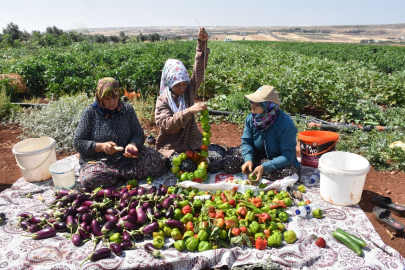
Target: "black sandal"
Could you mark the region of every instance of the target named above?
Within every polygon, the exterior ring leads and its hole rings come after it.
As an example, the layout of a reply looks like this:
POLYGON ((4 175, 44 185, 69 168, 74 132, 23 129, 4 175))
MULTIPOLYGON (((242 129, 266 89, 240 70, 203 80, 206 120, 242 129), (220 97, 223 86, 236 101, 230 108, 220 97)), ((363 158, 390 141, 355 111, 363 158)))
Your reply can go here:
POLYGON ((395 219, 391 217, 391 213, 389 210, 378 207, 374 207, 373 210, 373 215, 376 220, 384 226, 385 226, 394 233, 399 234, 403 232, 405 228, 405 226, 401 223, 395 219))
POLYGON ((394 214, 398 216, 404 216, 405 212, 405 207, 401 205, 393 203, 391 199, 392 198, 381 196, 371 196, 372 201, 377 205, 383 208, 388 209, 394 214))

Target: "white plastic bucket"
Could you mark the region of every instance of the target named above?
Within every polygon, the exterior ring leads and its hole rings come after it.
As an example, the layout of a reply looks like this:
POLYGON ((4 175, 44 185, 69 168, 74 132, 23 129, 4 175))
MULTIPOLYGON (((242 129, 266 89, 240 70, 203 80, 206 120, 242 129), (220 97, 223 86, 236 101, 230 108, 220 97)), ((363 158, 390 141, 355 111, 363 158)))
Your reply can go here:
POLYGON ((56 163, 52 165, 49 167, 49 171, 52 173, 52 177, 55 188, 60 189, 64 188, 65 189, 73 187, 75 185, 75 181, 74 164, 73 162, 65 161, 67 162, 62 162, 56 163))
POLYGON ((370 171, 370 163, 363 157, 359 155, 347 152, 335 151, 323 154, 319 161, 318 169, 320 170, 320 194, 323 199, 328 202, 335 205, 346 206, 355 205, 360 201, 367 173, 370 171))
POLYGON ((49 171, 49 166, 57 161, 56 157, 55 146, 56 143, 54 139, 49 137, 43 137, 39 138, 35 138, 24 140, 14 145, 12 149, 13 154, 15 155, 16 161, 21 170, 23 176, 26 181, 31 182, 36 182, 46 180, 51 178, 51 174, 49 171))

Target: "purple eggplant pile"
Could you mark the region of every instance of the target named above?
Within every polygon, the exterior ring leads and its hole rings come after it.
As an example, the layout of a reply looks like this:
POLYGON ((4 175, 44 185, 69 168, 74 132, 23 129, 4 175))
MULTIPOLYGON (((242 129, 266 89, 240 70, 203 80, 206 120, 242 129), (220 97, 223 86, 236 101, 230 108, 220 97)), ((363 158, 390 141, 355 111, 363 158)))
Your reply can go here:
MULTIPOLYGON (((110 250, 119 256, 123 250, 132 249, 136 247, 131 240, 143 240, 144 236, 160 230, 157 220, 166 217, 166 224, 184 230, 184 224, 178 220, 172 220, 174 205, 178 200, 183 200, 178 194, 167 195, 167 187, 163 186, 147 188, 137 187, 130 190, 126 187, 122 188, 113 187, 90 190, 86 188, 67 190, 55 190, 55 200, 45 213, 35 213, 23 212, 18 215, 18 225, 24 230, 31 233, 30 237, 34 239, 42 239, 55 236, 57 232, 62 233, 72 241, 73 245, 78 246, 91 239, 95 246, 100 239, 108 245, 110 250)), ((104 250, 92 253, 88 259, 105 258, 112 253, 104 250)))

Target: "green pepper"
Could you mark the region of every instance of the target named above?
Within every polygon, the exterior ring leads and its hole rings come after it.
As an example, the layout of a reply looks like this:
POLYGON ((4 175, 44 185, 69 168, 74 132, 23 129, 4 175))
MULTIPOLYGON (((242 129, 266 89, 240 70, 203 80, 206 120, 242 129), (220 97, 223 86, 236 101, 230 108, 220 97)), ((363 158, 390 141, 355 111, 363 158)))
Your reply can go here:
POLYGON ((276 247, 280 246, 282 240, 282 236, 280 232, 278 231, 273 231, 271 235, 269 236, 267 245, 270 247, 276 247))
POLYGON ((217 206, 217 208, 223 210, 231 208, 228 202, 224 203, 220 205, 217 206))
POLYGON ((248 211, 245 217, 245 220, 250 221, 254 221, 255 219, 255 213, 251 211, 248 211))
POLYGON ((209 206, 215 207, 215 203, 213 201, 209 200, 208 200, 206 201, 205 202, 205 207, 211 207, 209 206))
POLYGON ((278 218, 279 218, 281 222, 286 222, 287 220, 288 222, 289 216, 286 212, 281 212, 278 214, 278 218))
POLYGON ((244 219, 240 219, 242 220, 239 220, 239 224, 240 228, 242 226, 248 227, 248 221, 244 219))
POLYGON ((267 193, 267 196, 274 197, 276 195, 274 191, 273 190, 269 190, 267 193))
POLYGON ((283 199, 285 206, 287 206, 288 207, 292 205, 292 200, 289 198, 285 198, 283 199))
POLYGON ((216 196, 220 196, 222 192, 222 190, 216 190, 215 195, 216 196))
POLYGON ((225 222, 227 220, 234 220, 236 223, 237 225, 239 222, 239 221, 237 217, 236 216, 232 216, 230 217, 226 217, 224 218, 225 222))
POLYGON ((175 188, 173 185, 172 187, 168 187, 167 193, 170 194, 175 194, 175 188))
POLYGON ((307 190, 306 189, 304 185, 299 185, 301 186, 297 186, 299 187, 297 188, 299 192, 303 193, 307 190))
POLYGON ((198 196, 205 195, 206 195, 204 191, 198 191, 197 195, 198 193, 198 196))
POLYGON ((195 238, 194 237, 191 237, 187 238, 187 239, 185 243, 186 244, 186 248, 190 251, 195 251, 197 250, 199 245, 199 241, 195 238))
POLYGON ((171 236, 174 240, 178 240, 181 239, 182 235, 179 229, 175 228, 171 230, 171 236))
POLYGON ((202 241, 207 241, 209 238, 209 236, 205 230, 200 230, 197 235, 197 239, 201 242, 202 241))
POLYGON ((252 197, 254 193, 251 189, 246 189, 245 193, 246 192, 249 193, 252 197))
POLYGON ((264 195, 259 195, 258 197, 264 202, 266 202, 268 200, 266 195, 262 194, 264 195))
POLYGON ((271 215, 271 220, 274 221, 276 220, 277 216, 277 215, 273 213, 269 213, 270 217, 271 215))
POLYGON ((283 223, 279 222, 277 223, 278 229, 281 233, 282 232, 285 230, 285 225, 283 223))
POLYGON ((265 230, 266 228, 267 230, 267 225, 263 223, 261 224, 260 225, 261 231, 265 230))
POLYGON ((250 199, 251 198, 251 194, 249 192, 245 192, 244 194, 243 192, 242 198, 245 199, 250 199))
POLYGON ((165 235, 163 230, 158 230, 160 231, 154 232, 152 233, 153 237, 154 238, 158 236, 162 236, 164 239, 165 235))
POLYGON ((159 220, 158 222, 159 226, 159 229, 163 229, 165 227, 165 223, 163 221, 159 220))
POLYGON ((158 237, 153 238, 153 245, 158 249, 162 248, 164 245, 165 244, 164 237, 160 236, 156 236, 158 237))
POLYGON ((235 209, 230 209, 226 211, 226 216, 231 217, 232 216, 236 216, 237 214, 235 209))
POLYGON ((223 239, 227 239, 228 235, 226 231, 227 230, 220 230, 219 235, 220 238, 223 239))
POLYGON ((252 234, 254 234, 258 232, 261 228, 259 223, 256 221, 252 221, 250 225, 249 224, 249 228, 252 234))
POLYGON ((212 245, 209 242, 205 241, 201 241, 198 246, 198 251, 200 252, 210 250, 212 249, 212 245))
POLYGON ((312 213, 312 215, 316 218, 320 218, 324 217, 322 215, 323 213, 321 209, 315 209, 312 213))
POLYGON ((238 201, 242 199, 243 197, 241 193, 237 193, 236 195, 235 193, 234 200, 237 201, 238 201))
POLYGON ((278 226, 276 222, 272 221, 270 222, 270 226, 267 228, 271 231, 273 231, 278 229, 278 226))
POLYGON ((184 224, 185 224, 190 221, 193 221, 193 215, 191 213, 187 213, 187 214, 183 216, 184 217, 179 220, 184 224))
POLYGON ((297 239, 295 232, 291 230, 290 230, 283 232, 284 240, 289 244, 295 242, 297 239))
POLYGON ((182 219, 183 217, 182 210, 178 208, 176 208, 173 213, 173 219, 178 220, 182 219))
POLYGON ((265 239, 265 234, 261 232, 259 233, 255 233, 254 238, 256 241, 258 237, 263 237, 261 238, 265 239))
POLYGON ((190 205, 189 201, 187 200, 182 200, 184 201, 179 201, 179 208, 183 209, 181 208, 185 207, 183 206, 190 205))
POLYGON ((281 193, 277 193, 279 194, 275 195, 275 199, 276 198, 280 200, 283 200, 284 197, 283 196, 281 193))
POLYGON ((298 207, 301 206, 305 206, 308 205, 304 202, 306 201, 301 201, 298 203, 298 207))
POLYGON ((269 212, 271 209, 270 205, 267 203, 265 203, 261 208, 262 211, 268 213, 269 213, 269 212))
POLYGON ((178 240, 174 243, 174 247, 178 250, 181 251, 185 249, 185 244, 183 240, 178 240))
POLYGON ((136 185, 137 187, 138 182, 137 184, 137 180, 129 180, 127 183, 127 185, 131 185, 135 187, 136 185))
POLYGON ((197 199, 193 201, 193 204, 194 208, 201 208, 202 206, 202 201, 197 199))
POLYGON ((111 235, 109 239, 110 242, 113 242, 118 244, 122 243, 123 240, 121 235, 119 234, 121 233, 115 233, 111 235))
POLYGON ((170 237, 172 232, 172 229, 170 227, 166 226, 164 226, 163 230, 164 234, 166 237, 170 237))
POLYGON ((192 231, 186 231, 183 236, 183 240, 186 236, 194 237, 194 232, 192 231))

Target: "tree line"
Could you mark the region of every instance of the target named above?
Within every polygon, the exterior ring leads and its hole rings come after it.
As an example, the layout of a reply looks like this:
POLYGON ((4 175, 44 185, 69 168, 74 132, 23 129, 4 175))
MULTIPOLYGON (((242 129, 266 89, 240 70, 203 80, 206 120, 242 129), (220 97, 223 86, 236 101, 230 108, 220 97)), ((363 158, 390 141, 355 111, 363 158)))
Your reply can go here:
POLYGON ((57 45, 66 46, 76 42, 79 42, 85 40, 89 40, 96 43, 116 43, 139 42, 149 41, 152 42, 168 39, 156 33, 145 35, 140 34, 136 36, 127 36, 122 30, 118 36, 114 35, 107 36, 100 34, 95 34, 93 35, 89 34, 87 30, 79 32, 74 30, 65 31, 55 26, 48 26, 45 32, 41 33, 39 30, 35 30, 30 33, 25 30, 21 30, 17 24, 10 22, 2 29, 2 33, 0 33, 0 48, 9 48, 18 47, 24 44, 29 44, 41 46, 50 46, 57 45))

